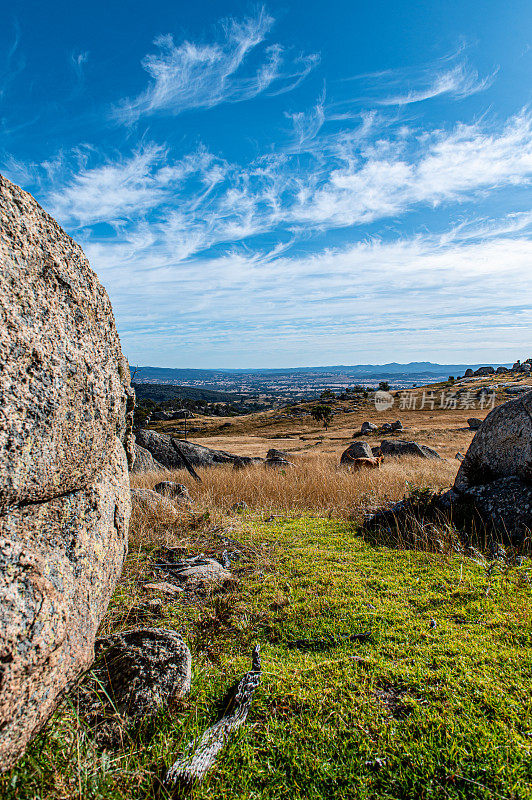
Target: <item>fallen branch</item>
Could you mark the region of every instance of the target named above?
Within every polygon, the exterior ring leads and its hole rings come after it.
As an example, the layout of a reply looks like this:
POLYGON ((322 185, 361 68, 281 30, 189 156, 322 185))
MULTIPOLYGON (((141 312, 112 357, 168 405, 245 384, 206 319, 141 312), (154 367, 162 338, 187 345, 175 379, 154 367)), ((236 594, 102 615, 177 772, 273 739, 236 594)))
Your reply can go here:
POLYGON ((185 467, 192 476, 196 482, 203 482, 199 476, 194 469, 188 459, 185 455, 181 450, 173 438, 171 438, 171 443, 173 447, 176 451, 181 459, 185 467))
POLYGON ((219 721, 205 731, 199 740, 192 741, 187 747, 188 754, 174 763, 165 776, 163 783, 177 797, 187 795, 194 786, 202 780, 213 765, 219 753, 226 743, 232 731, 243 725, 248 714, 253 694, 260 682, 261 670, 260 649, 258 644, 253 651, 251 671, 247 672, 235 686, 228 696, 224 714, 219 721))

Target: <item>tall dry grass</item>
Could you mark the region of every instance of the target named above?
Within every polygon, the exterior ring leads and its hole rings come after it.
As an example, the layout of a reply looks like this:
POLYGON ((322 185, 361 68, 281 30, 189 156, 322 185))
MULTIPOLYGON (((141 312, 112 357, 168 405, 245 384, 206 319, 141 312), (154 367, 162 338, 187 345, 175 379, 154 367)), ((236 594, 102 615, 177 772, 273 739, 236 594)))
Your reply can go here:
POLYGON ((198 484, 183 470, 132 475, 132 487, 152 488, 159 480, 173 480, 187 485, 195 507, 227 514, 235 504, 244 501, 251 511, 267 513, 318 513, 341 519, 352 519, 386 502, 400 500, 411 488, 430 487, 436 490, 452 485, 459 463, 448 460, 425 460, 414 457, 387 460, 379 470, 353 472, 339 465, 334 455, 316 454, 294 459, 295 466, 285 470, 267 469, 261 463, 236 471, 228 464, 197 471, 203 482, 198 484))

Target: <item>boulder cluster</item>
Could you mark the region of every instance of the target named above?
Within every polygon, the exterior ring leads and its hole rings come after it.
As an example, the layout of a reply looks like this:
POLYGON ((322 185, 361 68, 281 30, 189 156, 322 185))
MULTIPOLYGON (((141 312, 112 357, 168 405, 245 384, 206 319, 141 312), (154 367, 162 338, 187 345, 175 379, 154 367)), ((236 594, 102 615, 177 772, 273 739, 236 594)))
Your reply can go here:
POLYGON ((515 362, 511 368, 500 366, 496 368, 492 366, 484 366, 474 370, 470 368, 466 370, 464 376, 465 378, 486 376, 496 374, 503 374, 530 375, 532 371, 532 357, 523 362, 519 360, 515 362))

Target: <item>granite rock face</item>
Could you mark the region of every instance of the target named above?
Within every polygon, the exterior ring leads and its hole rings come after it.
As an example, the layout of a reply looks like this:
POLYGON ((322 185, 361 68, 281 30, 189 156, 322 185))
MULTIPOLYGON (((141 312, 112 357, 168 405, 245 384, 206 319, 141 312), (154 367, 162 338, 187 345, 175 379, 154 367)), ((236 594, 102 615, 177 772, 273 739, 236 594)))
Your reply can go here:
POLYGON ((95 634, 121 570, 126 550, 130 500, 127 456, 132 454, 133 441, 131 432, 134 395, 129 384, 129 370, 121 350, 109 299, 80 248, 29 194, 0 176, 0 771, 12 765, 35 732, 41 728, 65 692, 92 660, 95 634))
POLYGON ((532 477, 532 391, 522 397, 507 402, 495 408, 486 418, 474 437, 458 472, 454 486, 455 491, 461 492, 471 487, 488 483, 499 478, 515 476, 530 484, 532 477))

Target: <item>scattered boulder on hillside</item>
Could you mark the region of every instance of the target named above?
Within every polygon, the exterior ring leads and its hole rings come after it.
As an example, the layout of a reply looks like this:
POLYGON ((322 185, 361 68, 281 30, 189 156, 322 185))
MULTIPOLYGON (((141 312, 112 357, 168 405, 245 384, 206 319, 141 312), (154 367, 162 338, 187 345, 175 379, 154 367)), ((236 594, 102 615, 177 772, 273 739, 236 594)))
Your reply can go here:
POLYGON ((295 467, 294 463, 284 458, 269 458, 263 462, 265 469, 281 469, 295 467))
POLYGON ((172 501, 161 494, 149 489, 138 488, 136 489, 131 489, 131 499, 133 512, 145 514, 155 517, 157 521, 164 522, 172 522, 176 520, 178 515, 176 507, 172 501))
POLYGON ((129 383, 129 368, 123 356, 108 296, 90 267, 82 250, 29 194, 0 176, 0 560, 0 770, 6 770, 21 755, 30 739, 43 726, 66 690, 92 662, 94 638, 124 562, 130 513, 128 458, 132 461, 131 431, 134 396, 129 383))
POLYGON ((189 502, 191 498, 187 487, 183 484, 177 483, 170 481, 164 481, 157 483, 154 487, 154 491, 163 496, 179 503, 182 502, 189 502))
POLYGON ((497 367, 496 372, 498 374, 503 374, 508 373, 511 371, 506 367, 502 366, 498 366, 500 367, 497 367))
POLYGON ((486 376, 491 375, 495 373, 495 371, 494 367, 490 366, 485 366, 478 368, 474 373, 475 376, 486 376))
POLYGON ((361 435, 365 435, 374 431, 378 431, 378 426, 368 421, 364 421, 361 426, 360 433, 361 435))
POLYGON ((135 442, 134 449, 134 456, 135 456, 133 465, 131 469, 131 473, 139 473, 163 470, 164 468, 160 463, 155 460, 150 452, 135 442))
POLYGON ((470 429, 475 431, 479 429, 483 421, 484 420, 482 420, 478 418, 469 418, 467 421, 468 425, 470 429))
POLYGON ((373 454, 371 446, 366 442, 352 442, 342 454, 340 461, 340 464, 350 464, 354 459, 361 458, 366 458, 373 459, 373 454))
POLYGON ((289 460, 289 456, 286 452, 272 448, 268 450, 266 458, 267 460, 278 459, 282 459, 289 460))
POLYGON ((198 466, 203 467, 234 463, 236 459, 242 460, 250 464, 263 461, 261 459, 235 455, 224 451, 214 450, 192 442, 182 440, 172 436, 147 429, 140 429, 135 432, 137 444, 149 451, 154 458, 166 469, 182 469, 184 465, 179 453, 183 453, 185 457, 194 467, 198 466))
POLYGON ((380 448, 382 455, 393 456, 402 456, 413 455, 425 458, 440 459, 439 454, 433 449, 425 445, 421 445, 414 441, 394 440, 383 439, 380 448))
POLYGON ((189 693, 191 682, 191 654, 181 635, 174 631, 160 628, 136 628, 98 639, 95 646, 96 661, 83 682, 74 692, 75 703, 79 710, 98 731, 99 738, 107 743, 118 737, 124 727, 154 714, 164 705, 189 693))
POLYGON ((469 368, 465 371, 464 377, 469 378, 467 377, 472 377, 474 376, 474 372, 473 369, 469 368))

